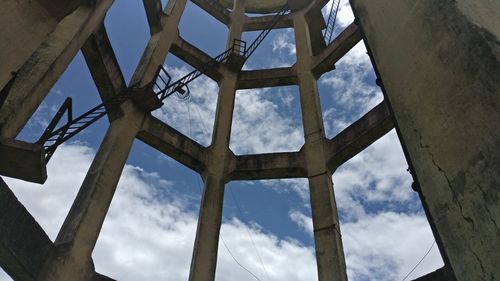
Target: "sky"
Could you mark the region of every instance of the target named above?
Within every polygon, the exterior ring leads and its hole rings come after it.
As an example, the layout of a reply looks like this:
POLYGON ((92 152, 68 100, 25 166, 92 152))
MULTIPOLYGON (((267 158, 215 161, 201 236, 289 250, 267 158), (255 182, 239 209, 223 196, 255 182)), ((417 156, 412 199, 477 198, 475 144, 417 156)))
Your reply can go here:
MULTIPOLYGON (((136 139, 93 254, 96 271, 118 280, 187 280, 195 235, 202 186, 200 177, 194 172, 136 139)), ((442 267, 443 263, 418 197, 411 187, 411 177, 397 135, 393 130, 339 168, 332 176, 339 213, 349 281, 377 280, 402 281, 430 248, 430 253, 405 280, 411 280, 442 267)), ((226 187, 216 281, 242 280, 283 281, 317 280, 309 193, 306 179, 230 182, 226 187)), ((304 143, 298 88, 294 86, 237 91, 230 147, 236 155, 273 152, 298 151, 304 143)), ((59 148, 48 165, 48 180, 43 186, 6 178, 6 183, 54 241, 109 124, 104 118, 59 148)), ((318 82, 326 136, 332 138, 384 99, 381 90, 375 84, 375 75, 362 41, 336 64, 336 70, 323 75, 318 82)), ((172 96, 153 115, 206 147, 210 144, 218 92, 217 83, 203 76, 190 84, 191 96, 186 102, 172 96)), ((99 96, 82 55, 78 54, 18 138, 35 142, 66 97, 73 97, 75 115, 100 103, 99 96)), ((116 0, 104 23, 126 80, 130 79, 150 37, 142 0, 116 0)), ((181 36, 213 57, 225 50, 227 28, 189 1, 180 26, 181 36)), ((272 32, 245 65, 244 69, 259 69, 291 65, 296 61, 293 29, 283 29, 272 32)), ((190 66, 170 54, 164 65, 175 79, 192 70, 190 66)), ((336 30, 336 35, 354 20, 348 1, 342 0, 336 30)), ((247 31, 242 38, 250 42, 259 33, 247 31)), ((12 280, 0 270, 0 281, 12 280)))

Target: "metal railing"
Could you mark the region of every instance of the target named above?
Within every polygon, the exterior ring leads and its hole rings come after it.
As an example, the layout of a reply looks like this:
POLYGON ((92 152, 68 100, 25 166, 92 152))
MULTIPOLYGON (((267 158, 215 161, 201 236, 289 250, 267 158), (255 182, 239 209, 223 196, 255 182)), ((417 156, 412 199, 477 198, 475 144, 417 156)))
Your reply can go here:
POLYGON ((245 59, 247 59, 251 56, 264 40, 268 35, 271 31, 277 24, 285 15, 289 9, 288 5, 286 3, 281 9, 274 17, 272 21, 267 24, 265 28, 250 45, 245 51, 245 59))
POLYGON ((45 150, 45 156, 46 162, 48 162, 57 148, 59 146, 91 125, 107 114, 107 107, 120 104, 129 99, 131 95, 124 94, 120 94, 103 103, 102 103, 82 114, 76 118, 73 118, 72 102, 72 98, 67 98, 55 115, 42 135, 36 143, 42 145, 45 150), (56 127, 64 115, 67 112, 67 122, 56 129, 56 127))
MULTIPOLYGON (((78 117, 73 119, 72 100, 68 97, 53 118, 41 137, 37 142, 45 148, 46 163, 50 160, 58 146, 62 144, 100 119, 107 114, 107 108, 110 106, 118 105, 131 98, 130 92, 125 91, 87 111, 78 117), (67 113, 67 122, 56 129, 57 124, 58 125, 65 113, 67 113)), ((176 92, 181 96, 189 94, 188 84, 205 73, 209 69, 225 62, 232 53, 243 57, 243 63, 251 56, 271 31, 287 12, 288 8, 286 4, 267 26, 247 48, 247 44, 244 40, 235 39, 231 48, 230 48, 208 62, 179 79, 173 82, 171 77, 163 66, 159 66, 155 79, 152 84, 152 90, 158 97, 161 102, 176 92)), ((207 0, 208 3, 213 1, 207 0)))

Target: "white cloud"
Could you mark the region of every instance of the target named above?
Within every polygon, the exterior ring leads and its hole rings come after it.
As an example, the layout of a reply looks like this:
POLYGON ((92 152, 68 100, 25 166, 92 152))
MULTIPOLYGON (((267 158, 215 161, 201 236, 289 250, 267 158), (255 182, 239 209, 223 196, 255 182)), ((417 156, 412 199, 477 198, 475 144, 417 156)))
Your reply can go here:
MULTIPOLYGON (((197 141, 201 144, 205 146, 210 145, 215 117, 215 113, 218 94, 219 89, 217 83, 206 77, 202 76, 190 83, 189 88, 191 91, 190 99, 186 101, 178 98, 174 95, 166 99, 162 108, 153 112, 153 115, 179 131, 197 141)), ((186 68, 167 67, 169 74, 173 76, 173 82, 191 71, 186 68)))
MULTIPOLYGON (((410 215, 399 213, 385 212, 375 215, 370 215, 354 223, 346 223, 341 226, 346 254, 349 276, 354 280, 363 280, 367 278, 371 280, 401 280, 423 256, 433 241, 433 237, 427 221, 422 215, 410 215)), ((412 279, 433 271, 443 266, 439 253, 435 247, 433 251, 412 275, 412 279)))
MULTIPOLYGON (((343 216, 342 229, 350 280, 400 280, 421 257, 433 240, 427 221, 418 210, 407 214, 390 210, 395 204, 417 205, 410 187, 411 182, 397 137, 391 133, 338 169, 333 178, 338 205, 343 216), (370 211, 367 205, 382 203, 390 207, 370 211)), ((157 175, 127 164, 94 253, 97 270, 119 280, 187 280, 196 226, 196 215, 189 204, 193 200, 171 196, 170 192, 176 186, 157 175)), ((292 96, 283 96, 279 102, 268 98, 270 89, 237 92, 231 147, 237 153, 258 153, 297 150, 303 143, 303 131, 295 123, 293 118, 283 115, 283 106, 290 106, 292 96)), ((271 280, 317 280, 314 250, 295 241, 280 238, 263 231, 257 224, 247 225, 235 219, 224 222, 221 232, 233 255, 262 280, 268 279, 246 233, 251 233, 271 280)), ((8 179, 9 185, 53 240, 67 213, 93 157, 93 150, 83 145, 67 145, 59 148, 49 166, 49 179, 43 187, 8 179)), ((338 69, 325 75, 320 83, 335 94, 330 102, 335 105, 324 112, 325 126, 329 135, 334 135, 382 100, 380 90, 373 84, 374 76, 364 45, 360 43, 336 65, 338 69)), ((205 145, 210 143, 213 127, 218 90, 217 83, 203 77, 190 84, 192 95, 190 102, 182 102, 172 97, 166 100, 164 107, 153 114, 185 134, 205 145)), ((216 280, 255 280, 236 264, 221 243, 216 280)), ((307 179, 265 181, 259 182, 273 187, 278 191, 290 188, 304 199, 297 203, 307 205, 309 197, 307 179)), ((294 56, 293 33, 288 31, 274 37, 272 44, 274 52, 288 56, 294 56)), ((412 276, 416 277, 439 267, 442 263, 436 248, 412 276)), ((288 215, 300 228, 312 235, 312 222, 309 216, 292 209, 288 215)), ((338 32, 354 20, 347 0, 342 0, 338 18, 338 32)), ((186 68, 168 68, 175 78, 188 72, 186 68)), ((8 279, 0 271, 0 281, 8 279)))
POLYGON ((268 99, 267 96, 273 93, 268 89, 262 90, 246 90, 237 92, 233 120, 233 128, 231 134, 231 149, 237 154, 265 153, 272 152, 298 151, 304 143, 302 127, 295 125, 292 116, 284 116, 280 105, 268 99))
POLYGON ((303 230, 308 233, 312 236, 313 234, 313 223, 311 217, 307 216, 304 214, 298 211, 292 211, 290 212, 289 213, 290 219, 294 222, 303 230))
MULTIPOLYGON (((347 265, 349 280, 378 280, 397 281, 403 279, 424 255, 432 244, 434 239, 426 219, 421 215, 412 215, 390 212, 381 212, 375 215, 368 215, 357 221, 341 224, 341 230, 347 265)), ((436 246, 421 264, 410 276, 410 281, 444 266, 436 246)), ((290 212, 290 218, 309 234, 312 235, 313 229, 311 218, 299 212, 290 212)))
POLYGON ((286 32, 277 34, 277 35, 273 37, 272 46, 272 51, 278 53, 281 57, 281 55, 294 56, 296 55, 296 46, 294 41, 293 40, 293 32, 292 32, 288 30, 286 32))
POLYGON ((365 207, 362 206, 367 203, 384 203, 386 210, 394 207, 390 204, 405 204, 408 209, 418 209, 417 197, 411 188, 412 180, 410 174, 406 171, 407 165, 396 132, 392 131, 378 141, 340 167, 333 175, 333 180, 339 208, 345 215, 345 220, 355 220, 365 215, 365 207))
MULTIPOLYGON (((294 101, 289 99, 296 93, 276 94, 275 89, 257 89, 237 91, 233 119, 230 148, 237 154, 262 153, 273 152, 298 151, 304 142, 302 127, 297 125, 292 118, 294 116, 284 116, 282 110, 284 106, 288 106, 294 101), (278 96, 283 99, 283 107, 270 99, 270 95, 278 96)), ((210 144, 214 122, 218 91, 218 85, 207 77, 201 77, 190 84, 191 96, 190 101, 181 101, 173 96, 167 99, 163 107, 152 114, 186 135, 206 146, 210 144)), ((179 77, 187 72, 187 69, 171 67, 169 69, 173 77, 179 77)))
MULTIPOLYGON (((124 171, 93 255, 97 271, 120 280, 186 280, 188 275, 196 226, 197 215, 189 210, 185 200, 171 196, 172 183, 160 178, 156 173, 148 173, 140 168, 127 165, 124 171)), ((17 180, 5 179, 19 199, 47 232, 52 240, 54 239, 75 196, 93 156, 93 151, 87 147, 79 145, 66 145, 60 147, 49 165, 49 179, 43 187, 17 180)), ((295 241, 280 239, 273 235, 265 233, 256 225, 248 226, 237 220, 231 220, 223 224, 222 234, 232 253, 242 264, 264 280, 264 272, 259 262, 247 233, 251 233, 254 242, 266 267, 269 277, 273 280, 312 280, 316 275, 313 249, 301 245, 295 241)), ((221 244, 217 274, 219 281, 252 280, 251 276, 237 265, 221 244)), ((9 280, 3 276, 0 280, 9 280)))
POLYGON ((343 57, 336 65, 336 69, 333 71, 324 75, 319 81, 324 87, 324 91, 334 94, 323 95, 323 98, 329 99, 325 103, 333 105, 326 109, 323 114, 327 136, 332 137, 338 133, 366 113, 383 100, 382 90, 375 84, 375 75, 365 47, 364 43, 360 42, 343 57))

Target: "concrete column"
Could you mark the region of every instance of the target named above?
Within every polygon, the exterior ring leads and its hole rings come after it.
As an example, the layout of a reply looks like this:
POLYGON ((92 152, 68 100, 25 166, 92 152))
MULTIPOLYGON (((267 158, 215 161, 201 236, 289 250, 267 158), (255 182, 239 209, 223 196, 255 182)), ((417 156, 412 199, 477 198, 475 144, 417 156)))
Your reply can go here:
MULTIPOLYGON (((190 277, 189 281, 211 281, 215 280, 215 276, 217 260, 220 230, 222 217, 226 168, 228 159, 231 155, 229 149, 229 145, 236 90, 239 73, 225 71, 220 87, 212 143, 209 149, 208 155, 207 168, 204 174, 205 186, 202 197, 195 243, 191 265, 190 277)), ((236 0, 231 18, 231 22, 228 39, 227 46, 231 47, 234 39, 240 39, 242 34, 245 17, 245 0, 236 0)))
POLYGON ((498 17, 500 2, 493 0, 467 0, 445 1, 437 0, 405 1, 379 0, 350 0, 351 4, 362 28, 373 61, 384 86, 386 98, 393 111, 399 136, 419 187, 423 204, 446 265, 454 271, 457 280, 500 280, 500 200, 499 196, 500 176, 500 109, 500 68, 499 51, 500 33, 498 17))
POLYGON ((15 138, 20 131, 24 126, 46 96, 54 84, 59 78, 90 35, 102 22, 107 11, 113 2, 113 0, 102 0, 91 6, 81 6, 60 21, 52 32, 45 41, 25 63, 16 75, 8 92, 4 93, 6 98, 0 110, 0 136, 7 138, 15 138))
POLYGON ((0 9, 0 60, 2 63, 0 70, 0 90, 13 78, 15 73, 20 69, 22 65, 37 48, 46 38, 58 23, 57 19, 53 17, 36 1, 3 0, 2 3, 2 9, 0 9))
POLYGON ((327 140, 325 136, 316 79, 312 73, 313 62, 311 41, 308 22, 302 12, 297 12, 294 16, 294 21, 297 55, 297 69, 300 92, 300 97, 303 120, 305 139, 304 149, 308 171, 308 175, 313 222, 319 281, 346 281, 347 277, 338 216, 330 171, 328 170, 326 155, 327 140))
POLYGON ((122 106, 125 113, 123 117, 112 122, 101 145, 67 217, 61 229, 55 242, 57 249, 55 253, 49 260, 39 280, 54 281, 82 281, 90 280, 94 272, 91 260, 91 255, 97 240, 121 174, 134 140, 141 127, 145 116, 144 112, 138 110, 132 102, 127 102, 122 106))
POLYGON ((187 0, 169 0, 169 3, 165 9, 169 9, 169 14, 161 17, 161 23, 163 27, 162 31, 152 35, 138 65, 129 85, 135 87, 142 87, 149 83, 154 79, 159 66, 163 65, 170 49, 173 43, 177 41, 178 37, 178 29, 179 23, 185 9, 187 0))

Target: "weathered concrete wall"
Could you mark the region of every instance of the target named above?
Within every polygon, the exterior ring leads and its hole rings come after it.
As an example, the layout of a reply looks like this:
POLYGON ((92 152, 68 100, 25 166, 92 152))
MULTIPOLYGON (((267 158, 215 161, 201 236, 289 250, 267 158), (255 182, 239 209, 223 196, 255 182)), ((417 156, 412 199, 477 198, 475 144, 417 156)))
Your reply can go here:
POLYGON ((50 15, 38 2, 27 0, 5 0, 1 2, 0 17, 0 61, 1 65, 0 72, 0 89, 2 89, 12 77, 12 72, 16 72, 41 43, 44 39, 56 26, 57 20, 50 15))
POLYGON ((498 16, 500 2, 496 0, 457 0, 399 0, 350 0, 366 38, 371 54, 384 85, 386 97, 395 115, 398 131, 407 155, 412 163, 416 176, 421 188, 421 196, 445 260, 452 267, 458 280, 500 280, 500 242, 500 203, 499 198, 500 176, 500 46, 499 42, 500 26, 498 16))

